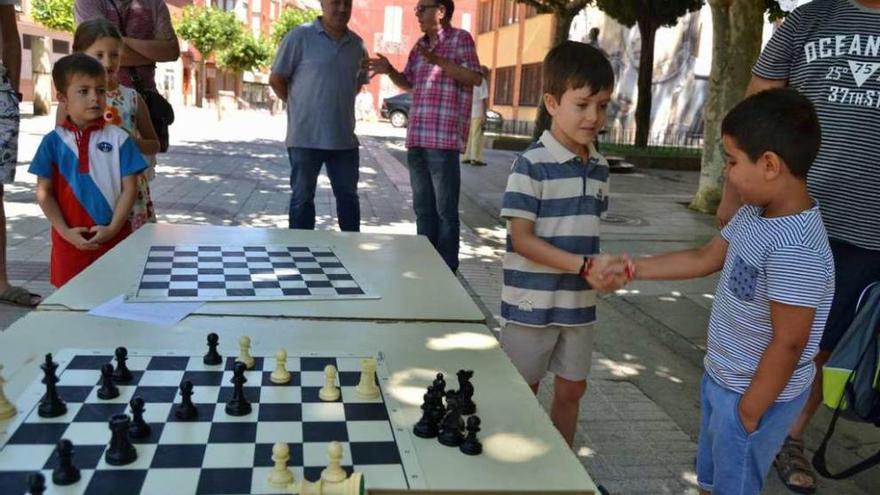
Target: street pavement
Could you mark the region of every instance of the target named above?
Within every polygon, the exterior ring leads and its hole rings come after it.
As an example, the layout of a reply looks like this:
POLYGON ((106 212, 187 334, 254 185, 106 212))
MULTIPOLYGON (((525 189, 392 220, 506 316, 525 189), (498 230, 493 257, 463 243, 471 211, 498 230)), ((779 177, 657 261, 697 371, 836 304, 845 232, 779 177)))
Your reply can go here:
MULTIPOLYGON (((693 464, 699 421, 699 390, 708 316, 717 277, 681 282, 638 282, 617 293, 600 299, 597 345, 589 389, 581 405, 581 421, 574 450, 594 480, 615 494, 697 493, 693 464)), ((189 108, 177 111, 170 152, 160 156, 152 191, 160 222, 286 228, 289 193, 289 168, 283 142, 286 120, 262 111, 228 113, 221 122, 214 111, 189 108)), ((612 176, 611 213, 602 228, 602 250, 639 255, 697 246, 716 235, 712 217, 687 210, 686 205, 696 188, 697 173, 641 170, 633 174, 612 176)), ((498 215, 506 178, 515 153, 487 150, 488 167, 462 166, 462 257, 459 279, 485 312, 489 326, 497 331, 505 231, 498 215)), ((357 128, 361 141, 360 193, 363 231, 416 235, 403 142, 404 131, 382 123, 363 123, 357 128)), ((22 122, 19 169, 16 182, 6 188, 9 269, 11 280, 45 296, 53 290, 48 283, 48 225, 34 201, 35 179, 25 171, 42 136, 52 128, 52 118, 26 116, 22 122)), ((843 424, 829 456, 833 469, 866 457, 880 449, 880 430, 863 425, 843 424)), ((821 480, 819 494, 867 494, 880 484, 880 470, 875 469, 848 481, 821 480)), ((317 229, 336 229, 335 206, 328 179, 322 174, 316 198, 317 229)), ((822 410, 807 435, 807 447, 816 448, 831 415, 822 410)), ((0 305, 0 328, 4 329, 26 311, 0 305)), ((789 494, 772 472, 764 494, 789 494)), ((538 399, 549 408, 552 380, 543 382, 538 399)))

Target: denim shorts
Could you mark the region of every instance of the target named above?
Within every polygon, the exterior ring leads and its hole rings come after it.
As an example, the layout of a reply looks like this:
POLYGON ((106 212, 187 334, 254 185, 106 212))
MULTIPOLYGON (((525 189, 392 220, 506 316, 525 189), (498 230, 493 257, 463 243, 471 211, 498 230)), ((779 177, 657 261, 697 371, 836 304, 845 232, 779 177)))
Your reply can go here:
POLYGON ((738 406, 743 394, 724 388, 708 375, 704 374, 701 386, 701 420, 697 456, 697 480, 701 489, 711 491, 713 495, 750 495, 760 493, 766 475, 790 428, 799 415, 809 395, 809 388, 805 389, 800 395, 791 401, 774 403, 762 416, 756 430, 750 434, 746 433, 739 415, 738 406))

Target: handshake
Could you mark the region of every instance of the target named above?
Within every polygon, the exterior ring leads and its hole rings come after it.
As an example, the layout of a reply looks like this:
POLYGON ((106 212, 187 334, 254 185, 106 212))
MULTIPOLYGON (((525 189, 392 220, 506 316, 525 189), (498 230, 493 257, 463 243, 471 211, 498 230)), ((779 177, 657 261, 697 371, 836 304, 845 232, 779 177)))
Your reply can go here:
POLYGON ((590 284, 592 288, 604 293, 611 292, 622 288, 635 277, 635 263, 626 255, 614 255, 600 254, 586 259, 584 266, 579 275, 590 284))

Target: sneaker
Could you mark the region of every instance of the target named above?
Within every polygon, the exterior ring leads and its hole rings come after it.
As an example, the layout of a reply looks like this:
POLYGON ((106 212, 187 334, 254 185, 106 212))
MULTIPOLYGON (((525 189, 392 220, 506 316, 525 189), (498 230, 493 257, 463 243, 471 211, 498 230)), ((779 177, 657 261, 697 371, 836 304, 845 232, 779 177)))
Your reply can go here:
POLYGON ((487 164, 486 162, 480 161, 471 161, 470 164, 474 166, 486 166, 487 164))

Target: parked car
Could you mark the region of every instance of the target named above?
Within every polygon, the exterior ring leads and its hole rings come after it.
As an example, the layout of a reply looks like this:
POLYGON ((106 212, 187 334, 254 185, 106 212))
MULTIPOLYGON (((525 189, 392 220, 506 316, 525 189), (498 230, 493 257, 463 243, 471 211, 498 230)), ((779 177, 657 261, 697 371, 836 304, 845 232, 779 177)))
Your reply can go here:
MULTIPOLYGON (((384 99, 380 111, 382 118, 389 120, 394 127, 403 128, 407 126, 409 112, 412 101, 411 93, 405 92, 400 94, 384 99)), ((503 125, 503 117, 497 112, 487 109, 486 114, 486 120, 484 128, 485 132, 501 132, 503 125)))

